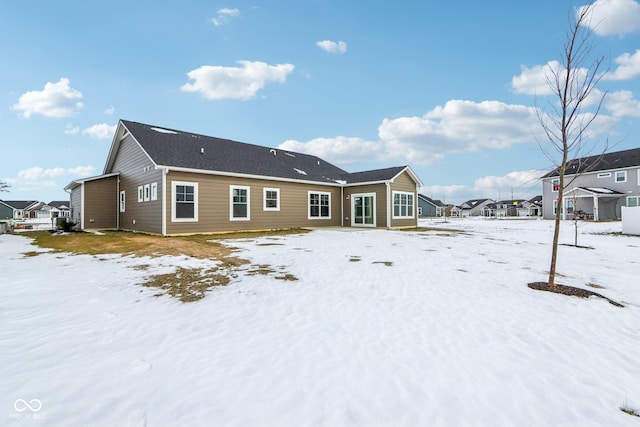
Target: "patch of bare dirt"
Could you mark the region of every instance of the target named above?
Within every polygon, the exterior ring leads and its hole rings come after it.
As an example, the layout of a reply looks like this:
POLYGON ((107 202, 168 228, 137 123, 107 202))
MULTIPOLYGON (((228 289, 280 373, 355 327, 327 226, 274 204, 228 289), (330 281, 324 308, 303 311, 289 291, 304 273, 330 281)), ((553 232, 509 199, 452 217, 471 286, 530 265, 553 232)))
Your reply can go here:
POLYGON ((528 287, 535 290, 551 292, 569 296, 574 296, 582 298, 589 298, 593 296, 605 299, 607 301, 613 305, 619 307, 623 307, 625 306, 598 293, 585 289, 557 284, 555 286, 551 286, 546 282, 534 282, 528 284, 528 287))

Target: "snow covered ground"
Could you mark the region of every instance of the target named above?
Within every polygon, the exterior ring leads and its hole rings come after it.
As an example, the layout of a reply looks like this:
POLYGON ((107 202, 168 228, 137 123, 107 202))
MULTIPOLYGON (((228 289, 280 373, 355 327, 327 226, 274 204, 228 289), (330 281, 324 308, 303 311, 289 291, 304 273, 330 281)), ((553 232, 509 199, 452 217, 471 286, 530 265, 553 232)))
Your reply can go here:
MULTIPOLYGON (((228 286, 215 288, 199 302, 183 303, 168 296, 154 297, 156 290, 137 285, 150 273, 134 266, 148 264, 153 272, 167 272, 179 266, 210 266, 212 262, 181 257, 144 258, 50 254, 26 257, 21 254, 35 249, 26 236, 0 235, 0 426, 284 426, 639 426, 640 419, 621 412, 621 405, 640 410, 640 237, 606 234, 621 229, 621 223, 591 223, 581 226, 579 244, 595 249, 560 246, 558 283, 583 287, 590 282, 604 289, 591 289, 626 305, 620 309, 599 298, 582 299, 531 290, 526 283, 545 280, 553 225, 549 220, 463 220, 446 223, 425 222, 421 225, 463 229, 466 233, 331 229, 300 235, 229 241, 254 265, 270 265, 275 272, 268 275, 248 275, 249 265, 228 286), (298 277, 297 281, 275 280, 282 272, 298 277)), ((566 222, 560 242, 572 244, 572 226, 566 222)))

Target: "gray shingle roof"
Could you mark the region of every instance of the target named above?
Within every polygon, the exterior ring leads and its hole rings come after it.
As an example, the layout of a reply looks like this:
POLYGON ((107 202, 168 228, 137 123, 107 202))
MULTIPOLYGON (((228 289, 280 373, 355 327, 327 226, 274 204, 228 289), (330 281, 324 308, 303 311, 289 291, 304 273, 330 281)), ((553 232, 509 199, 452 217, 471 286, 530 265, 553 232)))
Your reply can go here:
POLYGON ((38 202, 33 200, 29 201, 14 201, 2 200, 3 203, 15 209, 19 209, 20 210, 25 209, 30 206, 38 202))
POLYGON ((386 181, 392 179, 408 166, 402 166, 352 173, 346 171, 316 156, 250 144, 134 122, 123 120, 120 121, 150 157, 156 165, 178 168, 248 175, 337 184, 350 184, 386 181))
POLYGON ((123 124, 157 165, 181 168, 282 178, 298 180, 334 183, 342 178, 347 172, 315 156, 234 141, 181 131, 163 128, 122 120, 123 124))
MULTIPOLYGON (((640 148, 626 150, 585 157, 569 161, 567 165, 566 174, 570 175, 587 172, 607 170, 627 168, 628 167, 640 166, 640 148)), ((559 176, 559 167, 541 177, 544 178, 559 176)))

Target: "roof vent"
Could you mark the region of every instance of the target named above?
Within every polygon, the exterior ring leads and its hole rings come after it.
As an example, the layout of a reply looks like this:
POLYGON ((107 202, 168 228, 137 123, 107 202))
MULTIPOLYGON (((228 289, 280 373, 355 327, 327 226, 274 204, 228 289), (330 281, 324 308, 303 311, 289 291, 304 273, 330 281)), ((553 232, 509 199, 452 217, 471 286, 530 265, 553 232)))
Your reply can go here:
POLYGON ((270 149, 270 153, 272 153, 275 157, 276 155, 276 150, 274 149, 270 149))
POLYGON ((204 147, 201 147, 201 151, 200 149, 201 154, 204 154, 204 147))

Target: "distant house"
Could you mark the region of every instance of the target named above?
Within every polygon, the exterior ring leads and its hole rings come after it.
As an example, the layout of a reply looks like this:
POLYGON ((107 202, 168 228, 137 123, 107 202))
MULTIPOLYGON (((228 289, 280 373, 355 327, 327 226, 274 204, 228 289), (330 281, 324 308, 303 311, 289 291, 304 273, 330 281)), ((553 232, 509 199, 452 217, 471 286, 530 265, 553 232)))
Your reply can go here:
MULTIPOLYGON (((598 220, 613 220, 621 218, 621 206, 631 207, 640 206, 640 148, 636 148, 602 155, 586 157, 569 161, 565 175, 565 187, 563 195, 564 207, 561 211, 563 219, 572 219, 577 216, 582 218, 598 220)), ((555 218, 558 207, 559 171, 555 169, 542 177, 543 189, 543 217, 548 219, 555 218)))
POLYGON ((474 216, 481 216, 486 214, 485 207, 490 204, 495 203, 492 199, 473 199, 465 202, 460 205, 458 210, 456 210, 457 216, 463 217, 474 216))
POLYGON ((70 217, 71 210, 69 205, 70 205, 69 201, 52 201, 46 204, 50 207, 50 218, 66 218, 70 217))
POLYGON ((518 216, 537 217, 542 217, 542 195, 539 195, 521 203, 518 207, 518 216))
POLYGON ((418 194, 418 217, 420 218, 439 217, 444 215, 444 211, 445 207, 443 203, 439 200, 434 200, 422 194, 418 194))
POLYGON ((20 220, 30 218, 32 210, 38 206, 40 202, 31 200, 32 201, 14 201, 2 200, 0 203, 0 219, 11 219, 20 220))
POLYGON ((165 235, 325 226, 404 228, 417 226, 417 190, 423 184, 408 165, 353 173, 349 173, 315 156, 122 120, 118 124, 102 175, 72 181, 64 189, 70 193, 71 216, 81 229, 120 229, 165 235))

